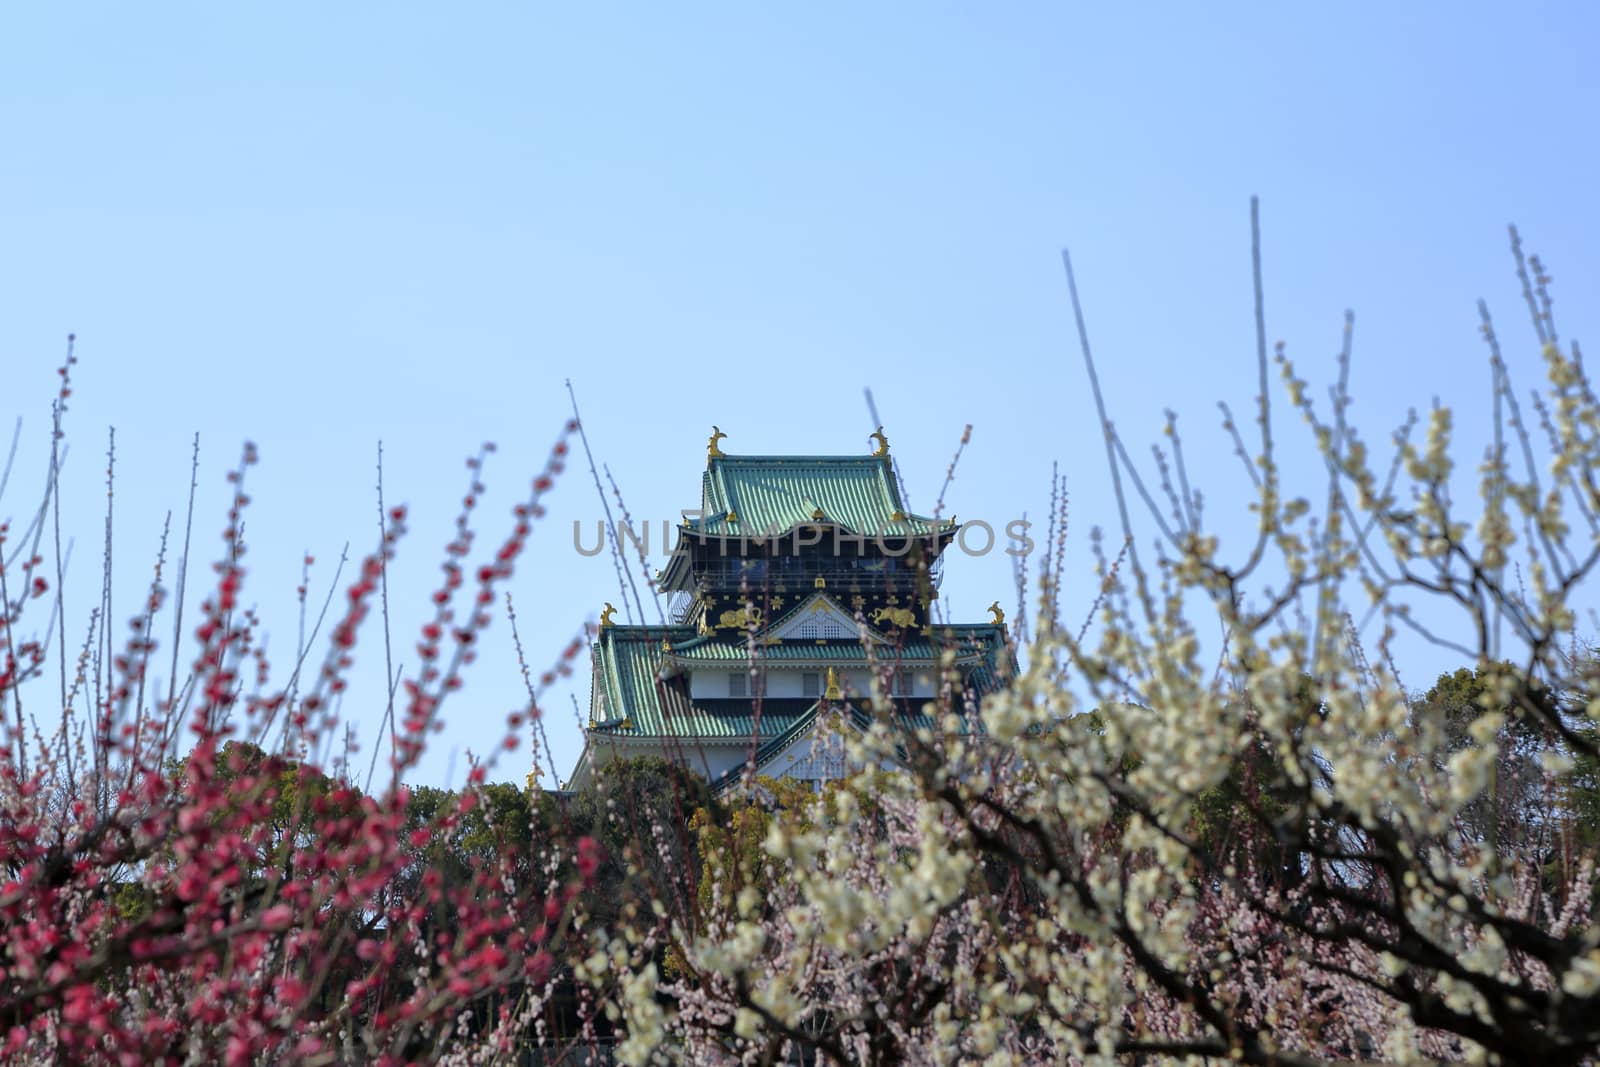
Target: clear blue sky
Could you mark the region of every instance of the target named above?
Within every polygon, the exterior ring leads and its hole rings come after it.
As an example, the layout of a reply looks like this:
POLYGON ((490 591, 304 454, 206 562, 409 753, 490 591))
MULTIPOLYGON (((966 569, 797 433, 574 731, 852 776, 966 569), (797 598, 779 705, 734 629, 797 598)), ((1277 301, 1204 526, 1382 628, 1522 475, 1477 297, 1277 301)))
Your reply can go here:
MULTIPOLYGON (((25 5, 7 12, 0 35, 0 416, 25 416, 21 480, 42 466, 55 367, 69 330, 81 339, 66 517, 79 539, 68 591, 86 612, 98 581, 105 431, 117 428, 118 603, 130 606, 147 576, 163 513, 183 505, 191 435, 203 439, 198 556, 216 554, 227 469, 245 438, 257 441, 249 580, 284 668, 293 644, 299 559, 312 551, 322 582, 345 541, 364 551, 375 534, 374 455, 384 441, 389 499, 411 504, 414 528, 396 567, 397 639, 406 662, 466 475, 461 461, 484 439, 498 442, 480 529, 493 538, 569 409, 563 380, 574 380, 594 448, 620 480, 634 514, 660 521, 696 504, 706 436, 717 422, 730 452, 854 452, 868 448, 863 386, 872 387, 915 503, 927 507, 965 422, 976 428, 948 507, 997 522, 1044 510, 1051 461, 1062 462, 1073 492, 1074 612, 1090 600, 1084 532, 1114 517, 1058 257, 1071 246, 1113 413, 1131 440, 1155 439, 1163 406, 1183 414, 1217 512, 1243 492, 1215 429, 1214 400, 1246 405, 1252 389, 1248 197, 1263 197, 1269 332, 1325 381, 1345 307, 1357 311, 1357 415, 1373 437, 1436 394, 1459 405, 1467 428, 1485 411, 1487 378, 1473 301, 1491 300, 1525 381, 1537 370, 1505 249, 1511 220, 1552 266, 1565 334, 1596 338, 1600 219, 1595 196, 1599 18, 1593 5, 1164 5, 1075 4, 283 5, 25 5)), ((617 589, 609 561, 575 556, 570 523, 598 514, 587 472, 574 470, 512 585, 534 659, 545 660, 617 589)), ((520 695, 502 622, 420 777, 460 781, 463 753, 490 748, 520 695)), ((1005 557, 950 561, 945 592, 958 617, 1013 599, 1005 557)), ((565 691, 550 704, 556 764, 565 775, 581 741, 565 691)), ((367 676, 345 711, 370 739, 381 698, 367 676)), ((15 483, 0 511, 20 515, 28 500, 15 483)))

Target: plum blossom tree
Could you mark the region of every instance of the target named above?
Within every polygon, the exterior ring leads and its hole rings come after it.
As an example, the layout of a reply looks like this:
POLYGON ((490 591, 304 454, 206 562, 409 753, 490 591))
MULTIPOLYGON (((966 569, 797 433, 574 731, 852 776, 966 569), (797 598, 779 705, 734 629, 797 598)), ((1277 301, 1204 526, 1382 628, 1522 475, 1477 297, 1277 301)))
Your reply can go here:
MULTIPOLYGON (((98 616, 74 672, 60 655, 64 612, 49 526, 58 462, 30 522, 0 543, 0 1046, 15 1062, 520 1062, 529 1049, 593 1063, 612 1034, 621 1063, 774 1064, 1466 1062, 1580 1064, 1600 1056, 1600 927, 1594 912, 1600 666, 1579 628, 1600 549, 1600 405, 1577 348, 1559 339, 1545 270, 1512 245, 1546 380, 1520 395, 1486 310, 1493 434, 1476 472, 1478 503, 1463 506, 1449 409, 1406 423, 1383 462, 1348 418, 1351 321, 1325 409, 1282 349, 1268 351, 1258 250, 1255 442, 1223 411, 1252 493, 1249 536, 1235 546, 1203 507, 1175 429, 1147 478, 1106 416, 1069 262, 1067 277, 1119 507, 1116 534, 1091 542, 1100 587, 1082 627, 1064 621, 1060 559, 1047 560, 1020 670, 980 705, 963 692, 953 653, 927 730, 892 729, 884 676, 865 717, 825 716, 856 773, 816 793, 753 777, 719 798, 668 764, 610 768, 605 788, 563 807, 487 781, 481 765, 460 795, 400 786, 474 651, 566 455, 566 429, 498 547, 472 564, 480 455, 417 649, 422 667, 400 687, 388 784, 358 788, 348 763, 323 762, 361 626, 377 604, 406 513, 384 512, 382 539, 348 586, 320 662, 307 657, 277 686, 242 598, 246 458, 238 469, 214 587, 189 629, 190 663, 164 691, 149 681, 165 599, 165 557, 122 650, 112 657, 98 616), (1320 460, 1317 485, 1287 485, 1273 367, 1320 460), (1412 638, 1449 648, 1464 668, 1417 698, 1398 667, 1412 638)), ((508 719, 508 743, 539 713, 536 686, 508 719)))
MULTIPOLYGON (((1477 471, 1478 504, 1460 504, 1449 409, 1434 407, 1420 442, 1407 424, 1382 464, 1347 417, 1350 320, 1328 409, 1319 407, 1283 349, 1268 353, 1256 251, 1259 394, 1254 445, 1224 413, 1254 492, 1252 537, 1231 555, 1191 486, 1176 433, 1147 480, 1100 407, 1110 469, 1122 508, 1115 552, 1094 541, 1101 587, 1088 625, 1073 629, 1056 612, 1058 573, 1047 573, 1025 667, 1008 688, 974 708, 952 688, 934 710, 943 729, 916 734, 890 730, 886 714, 846 738, 858 774, 845 786, 771 814, 762 848, 764 895, 753 888, 751 859, 728 855, 702 869, 726 872, 696 920, 661 908, 627 929, 597 934, 592 980, 621 972, 626 1063, 1091 1063, 1225 1060, 1269 1065, 1383 1061, 1584 1064, 1600 1053, 1600 924, 1595 923, 1594 841, 1572 831, 1592 783, 1600 693, 1593 656, 1574 656, 1583 597, 1600 555, 1600 405, 1577 348, 1559 341, 1545 271, 1512 246, 1546 379, 1540 390, 1518 394, 1486 310, 1494 436, 1477 471), (1398 667, 1406 633, 1443 644, 1474 672, 1470 708, 1412 699, 1398 667), (1286 486, 1269 380, 1274 364, 1327 472, 1315 494, 1286 486), (1134 521, 1130 501, 1147 503, 1155 554, 1134 521), (657 953, 665 944, 678 964, 664 974, 657 953)), ((1096 401, 1094 363, 1068 262, 1068 279, 1096 401)))
MULTIPOLYGON (((564 462, 568 425, 513 518, 510 532, 487 561, 472 567, 469 516, 478 493, 480 456, 418 650, 423 668, 405 681, 387 787, 369 796, 347 764, 316 765, 339 730, 334 697, 346 688, 358 632, 377 599, 407 519, 403 508, 384 513, 382 537, 347 587, 320 663, 303 652, 287 682, 274 686, 255 617, 244 603, 246 474, 256 455, 249 447, 237 470, 215 582, 192 625, 190 666, 178 672, 181 602, 175 610, 174 680, 163 690, 152 679, 168 567, 164 555, 124 646, 110 657, 108 620, 96 612, 73 674, 64 659, 57 694, 45 669, 50 639, 64 634, 59 553, 47 564, 46 520, 58 505, 59 453, 54 450, 42 500, 19 535, 0 527, 0 899, 0 1055, 8 1062, 145 1063, 399 1063, 501 1053, 539 1031, 579 892, 595 872, 594 842, 526 828, 516 846, 474 856, 448 883, 436 869, 416 870, 415 850, 456 832, 483 800, 484 767, 474 767, 469 788, 419 821, 400 778, 415 763, 443 699, 457 688, 494 603, 564 462), (450 924, 430 921, 448 908, 450 924)), ((75 361, 70 349, 54 411, 58 443, 75 361)), ((536 702, 511 714, 507 742, 515 743, 536 702)))

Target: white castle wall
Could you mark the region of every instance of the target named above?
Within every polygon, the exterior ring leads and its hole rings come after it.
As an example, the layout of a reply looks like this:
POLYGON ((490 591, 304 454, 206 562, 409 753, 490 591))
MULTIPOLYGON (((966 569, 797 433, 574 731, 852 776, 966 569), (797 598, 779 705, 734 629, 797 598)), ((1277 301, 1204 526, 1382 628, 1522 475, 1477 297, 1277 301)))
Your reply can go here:
MULTIPOLYGON (((768 665, 764 668, 765 695, 775 698, 817 698, 821 693, 805 694, 802 675, 806 673, 816 674, 820 683, 825 684, 826 667, 802 668, 786 667, 778 668, 768 665)), ((689 687, 691 697, 697 701, 725 700, 730 698, 729 676, 742 673, 748 679, 746 692, 754 682, 747 665, 736 669, 698 670, 691 672, 689 687)), ((845 695, 865 698, 871 691, 871 674, 863 668, 838 671, 840 686, 845 695)), ((934 676, 931 668, 909 669, 913 684, 910 694, 899 694, 926 698, 934 695, 934 676)))

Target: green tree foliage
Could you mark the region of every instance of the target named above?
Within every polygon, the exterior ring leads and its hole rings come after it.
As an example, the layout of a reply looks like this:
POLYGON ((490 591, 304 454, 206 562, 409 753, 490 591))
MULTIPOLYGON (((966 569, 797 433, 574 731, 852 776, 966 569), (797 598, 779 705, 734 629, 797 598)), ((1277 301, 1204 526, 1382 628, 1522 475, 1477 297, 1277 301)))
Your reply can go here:
POLYGON ((681 765, 658 757, 609 760, 598 769, 593 785, 573 798, 567 812, 573 833, 590 835, 601 845, 601 861, 596 876, 596 890, 583 902, 591 921, 607 927, 622 916, 634 922, 651 912, 652 896, 674 917, 687 920, 693 913, 694 850, 689 823, 693 812, 711 802, 706 781, 681 765))
MULTIPOLYGON (((728 803, 706 804, 692 814, 689 825, 694 832, 698 869, 697 904, 702 925, 711 915, 731 916, 737 906, 736 896, 747 889, 763 901, 772 896, 772 879, 779 877, 763 847, 774 821, 783 821, 792 833, 807 828, 812 816, 810 782, 757 776, 750 789, 728 803)), ((830 791, 851 788, 848 780, 829 783, 830 791)))
MULTIPOLYGON (((1284 843, 1302 839, 1315 815, 1308 782, 1295 785, 1286 773, 1275 740, 1255 728, 1230 759, 1227 773, 1218 784, 1199 793, 1194 801, 1189 828, 1201 850, 1219 865, 1251 866, 1253 870, 1285 887, 1299 883, 1305 869, 1304 855, 1284 843)), ((1303 739, 1305 723, 1322 714, 1316 679, 1302 675, 1288 698, 1301 724, 1290 731, 1290 743, 1297 744, 1303 739)))
POLYGON ((1558 696, 1508 662, 1492 662, 1475 669, 1464 667, 1442 674, 1413 705, 1414 714, 1440 731, 1443 741, 1437 752, 1443 757, 1492 744, 1497 752, 1488 788, 1457 815, 1460 831, 1470 839, 1486 842, 1493 848, 1503 841, 1535 840, 1551 851, 1570 854, 1571 846, 1592 846, 1600 836, 1593 790, 1594 756, 1580 745, 1574 748, 1551 726, 1559 721, 1592 744, 1596 724, 1561 708, 1558 696))

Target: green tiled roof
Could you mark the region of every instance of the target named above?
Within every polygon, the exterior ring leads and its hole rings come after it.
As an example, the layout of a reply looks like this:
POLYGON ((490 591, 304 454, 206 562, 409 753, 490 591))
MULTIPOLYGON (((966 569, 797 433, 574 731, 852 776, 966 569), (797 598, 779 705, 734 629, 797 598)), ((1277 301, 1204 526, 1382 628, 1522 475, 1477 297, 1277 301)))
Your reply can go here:
MULTIPOLYGON (((861 664, 868 661, 867 650, 857 638, 824 640, 791 640, 769 645, 756 644, 753 650, 745 639, 707 636, 675 645, 667 656, 672 662, 686 664, 726 664, 748 662, 753 658, 766 662, 861 664)), ((872 658, 878 662, 934 662, 947 646, 956 649, 959 662, 969 662, 992 651, 992 642, 977 634, 960 635, 947 642, 936 636, 930 637, 912 637, 897 645, 887 643, 872 646, 872 658)))
POLYGON ((979 666, 972 670, 966 677, 968 687, 976 692, 979 699, 1004 687, 1007 681, 1017 675, 1018 665, 1013 649, 1007 644, 1007 634, 1004 626, 991 623, 937 626, 936 632, 945 634, 950 639, 959 642, 965 640, 979 642, 986 646, 987 652, 979 666))
MULTIPOLYGON (((695 701, 689 696, 687 675, 670 670, 677 663, 736 663, 746 660, 750 650, 740 641, 698 636, 691 627, 610 626, 602 628, 593 649, 596 673, 591 712, 596 733, 626 737, 735 742, 758 739, 764 743, 794 736, 815 709, 814 699, 765 698, 760 701, 695 701)), ((885 646, 876 651, 881 660, 892 662, 895 655, 930 659, 949 642, 972 653, 962 661, 980 660, 968 678, 981 696, 998 687, 1011 661, 1002 628, 989 624, 937 627, 932 638, 911 638, 901 650, 885 646)), ((865 662, 865 654, 858 642, 834 641, 822 646, 803 641, 760 646, 762 657, 793 662, 819 659, 818 652, 834 663, 865 662)), ((902 724, 915 729, 924 717, 909 711, 909 705, 920 701, 908 701, 902 724)))
MULTIPOLYGON (((807 731, 813 728, 822 703, 818 701, 811 704, 802 715, 797 717, 791 726, 762 744, 754 755, 754 763, 757 771, 807 731)), ((710 784, 713 790, 720 790, 740 779, 747 768, 742 764, 730 769, 710 784)))
POLYGON ((702 516, 685 527, 692 532, 715 536, 778 534, 817 521, 841 527, 850 534, 904 536, 933 533, 947 529, 945 521, 907 514, 887 457, 857 456, 722 456, 711 458, 703 477, 702 516), (824 518, 814 518, 819 508, 824 518))
POLYGON ((763 699, 759 713, 753 703, 731 702, 694 703, 689 696, 686 677, 662 677, 665 660, 662 639, 689 641, 695 632, 687 627, 608 627, 603 628, 594 647, 597 671, 595 696, 591 703, 595 732, 622 736, 734 741, 775 737, 790 728, 812 702, 799 700, 763 699))
MULTIPOLYGON (((755 770, 759 773, 761 769, 809 729, 813 728, 821 711, 821 702, 814 704, 787 729, 761 745, 754 754, 755 770)), ((933 718, 918 710, 914 711, 902 705, 902 712, 895 717, 899 729, 910 732, 937 729, 933 718)), ((855 728, 864 732, 870 729, 873 719, 872 713, 852 701, 844 705, 846 720, 855 728)), ((711 783, 712 790, 720 790, 740 779, 746 768, 744 764, 730 769, 711 783)), ((904 758, 905 746, 897 744, 897 754, 904 758)))

